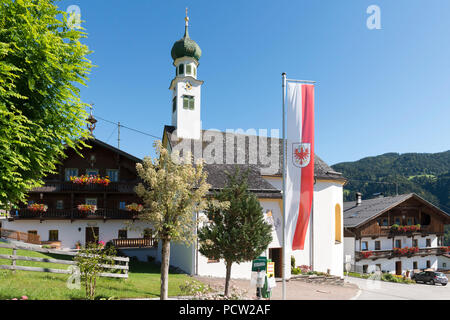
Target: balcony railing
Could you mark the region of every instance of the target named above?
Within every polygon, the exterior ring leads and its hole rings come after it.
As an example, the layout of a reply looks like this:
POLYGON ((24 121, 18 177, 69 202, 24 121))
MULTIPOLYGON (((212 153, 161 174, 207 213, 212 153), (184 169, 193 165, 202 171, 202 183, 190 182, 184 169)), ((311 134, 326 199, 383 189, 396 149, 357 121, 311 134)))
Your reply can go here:
POLYGON ((128 238, 126 239, 112 239, 112 241, 115 247, 120 248, 131 248, 150 247, 155 247, 159 244, 154 239, 150 238, 128 238))
POLYGON ((30 192, 91 192, 111 192, 130 193, 134 193, 134 188, 137 184, 137 182, 110 182, 107 186, 100 184, 90 184, 84 185, 80 184, 76 184, 72 182, 50 182, 43 185, 45 186, 34 188, 30 192))
POLYGON ((95 213, 90 213, 82 212, 75 208, 73 209, 60 210, 56 209, 49 209, 45 212, 37 212, 26 209, 22 209, 12 210, 9 215, 10 219, 38 219, 42 220, 51 219, 72 219, 70 220, 79 219, 137 219, 137 213, 124 210, 117 209, 101 208, 97 209, 95 213))
POLYGON ((406 236, 410 237, 414 235, 418 235, 432 233, 438 233, 440 232, 432 228, 432 226, 428 225, 421 225, 420 230, 414 231, 405 232, 397 230, 393 230, 392 231, 391 226, 378 226, 376 231, 365 232, 361 233, 361 237, 389 237, 402 236, 406 236))
POLYGON ((400 255, 394 252, 394 250, 386 250, 364 251, 355 251, 355 260, 358 261, 364 259, 370 259, 374 260, 378 259, 383 258, 391 259, 397 257, 406 257, 426 255, 439 255, 444 253, 441 247, 435 247, 431 248, 419 248, 418 252, 405 254, 404 255, 400 255))

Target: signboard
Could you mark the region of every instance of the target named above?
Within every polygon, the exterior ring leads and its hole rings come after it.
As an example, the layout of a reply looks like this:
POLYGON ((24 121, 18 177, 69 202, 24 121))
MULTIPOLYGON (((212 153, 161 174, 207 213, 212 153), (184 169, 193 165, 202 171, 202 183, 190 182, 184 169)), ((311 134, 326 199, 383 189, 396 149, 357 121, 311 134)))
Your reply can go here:
POLYGON ((276 263, 272 262, 268 262, 267 265, 267 277, 274 277, 274 264, 276 263))
POLYGON ((252 271, 264 271, 266 270, 267 262, 267 257, 263 256, 261 256, 252 261, 252 271))

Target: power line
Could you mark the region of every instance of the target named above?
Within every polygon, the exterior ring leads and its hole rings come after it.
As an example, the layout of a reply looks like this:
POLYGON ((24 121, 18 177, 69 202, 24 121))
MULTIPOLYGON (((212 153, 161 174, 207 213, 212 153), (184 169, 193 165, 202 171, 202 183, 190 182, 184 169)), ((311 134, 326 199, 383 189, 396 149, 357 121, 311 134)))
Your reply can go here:
POLYGON ((97 115, 96 117, 101 120, 118 126, 119 127, 125 128, 129 130, 134 131, 141 134, 152 137, 156 139, 162 139, 159 137, 145 132, 129 127, 124 125, 119 122, 118 123, 102 118, 97 115))

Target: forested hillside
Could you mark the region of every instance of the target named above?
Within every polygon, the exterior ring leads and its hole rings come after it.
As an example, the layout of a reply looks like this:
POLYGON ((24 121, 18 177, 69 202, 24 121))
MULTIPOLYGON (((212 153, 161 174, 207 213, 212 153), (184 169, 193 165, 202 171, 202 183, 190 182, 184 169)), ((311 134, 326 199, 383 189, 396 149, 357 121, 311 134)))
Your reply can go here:
MULTIPOLYGON (((440 208, 450 214, 450 150, 445 152, 431 154, 429 153, 407 153, 403 154, 393 153, 388 153, 373 157, 364 158, 354 162, 345 162, 336 164, 331 167, 341 173, 349 180, 347 184, 344 188, 344 201, 355 200, 355 192, 361 192, 363 199, 373 198, 376 193, 382 193, 386 196, 413 192, 424 198, 440 208)), ((450 225, 448 225, 446 235, 446 244, 450 246, 450 225)))

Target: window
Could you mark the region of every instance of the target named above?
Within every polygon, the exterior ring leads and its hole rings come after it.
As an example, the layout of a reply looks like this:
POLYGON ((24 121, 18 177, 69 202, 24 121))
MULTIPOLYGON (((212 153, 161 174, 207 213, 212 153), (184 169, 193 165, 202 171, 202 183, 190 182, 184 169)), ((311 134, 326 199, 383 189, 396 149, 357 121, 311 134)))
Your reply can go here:
POLYGON ((127 239, 127 230, 125 229, 121 229, 123 230, 118 230, 118 239, 127 239))
POLYGON ((431 247, 431 239, 427 238, 426 241, 426 247, 431 247))
POLYGON ((86 169, 86 175, 89 176, 97 176, 99 174, 98 169, 86 169))
POLYGON ((65 181, 70 181, 70 177, 73 176, 78 176, 78 169, 76 168, 66 168, 65 171, 65 181))
POLYGON ((58 230, 49 230, 49 240, 47 241, 58 241, 58 230))
POLYGON ((418 240, 417 239, 413 239, 412 242, 412 246, 414 247, 418 247, 418 240))
POLYGON ((30 234, 37 235, 37 230, 28 230, 27 233, 30 234))
POLYGON ((418 269, 418 265, 417 261, 413 261, 413 269, 418 269))
POLYGON ((413 225, 413 218, 407 218, 407 225, 413 225))
POLYGON ((443 263, 443 268, 446 268, 447 266, 447 264, 445 263, 443 263))
POLYGON ((106 171, 106 175, 108 176, 110 181, 113 182, 118 182, 119 178, 119 170, 117 169, 107 169, 106 171))
POLYGON ((56 203, 56 209, 64 209, 64 204, 63 200, 57 200, 56 203))
POLYGON ((368 249, 368 243, 367 241, 363 241, 361 244, 361 251, 367 251, 368 249))
POLYGON ((221 261, 218 259, 209 259, 209 257, 207 263, 217 263, 221 261))
POLYGON ((335 242, 340 243, 342 242, 341 229, 342 229, 341 224, 341 208, 339 204, 336 204, 335 207, 335 242))
POLYGON ((193 70, 194 77, 196 77, 196 68, 194 65, 193 70))
POLYGON ((172 112, 175 113, 176 111, 176 97, 173 98, 172 108, 172 112))
POLYGON ((193 110, 194 108, 194 97, 192 96, 183 96, 183 108, 186 109, 193 110))
POLYGON ((86 198, 86 200, 85 204, 93 205, 97 206, 97 198, 86 198))
POLYGON ((426 267, 429 268, 431 267, 431 263, 430 260, 427 260, 426 263, 426 267))
POLYGON ((36 202, 33 200, 28 200, 27 204, 28 202, 28 205, 34 204, 36 202))
POLYGON ((394 224, 400 225, 401 223, 401 221, 399 217, 395 217, 394 222, 394 224))
POLYGON ((184 64, 180 64, 178 68, 178 74, 184 74, 184 64))
POLYGON ((387 218, 383 218, 382 220, 381 218, 381 226, 388 226, 388 219, 387 218))
POLYGON ((395 247, 397 248, 401 248, 402 247, 401 244, 401 240, 395 240, 395 247))
POLYGON ((381 264, 376 264, 376 270, 377 272, 381 272, 381 264))
POLYGON ((186 73, 187 75, 191 75, 192 73, 192 66, 189 64, 187 64, 186 67, 186 73))
POLYGON ((375 250, 381 250, 381 242, 379 241, 375 241, 375 250))
POLYGON ((124 201, 120 201, 119 204, 119 209, 124 210, 126 209, 126 202, 124 201))

